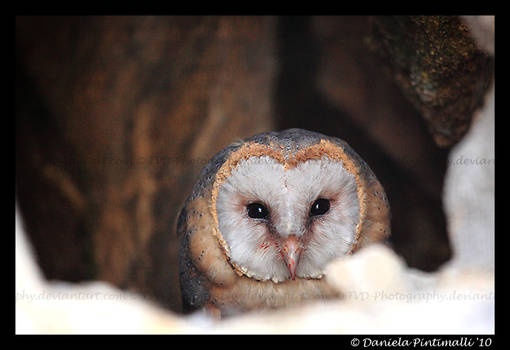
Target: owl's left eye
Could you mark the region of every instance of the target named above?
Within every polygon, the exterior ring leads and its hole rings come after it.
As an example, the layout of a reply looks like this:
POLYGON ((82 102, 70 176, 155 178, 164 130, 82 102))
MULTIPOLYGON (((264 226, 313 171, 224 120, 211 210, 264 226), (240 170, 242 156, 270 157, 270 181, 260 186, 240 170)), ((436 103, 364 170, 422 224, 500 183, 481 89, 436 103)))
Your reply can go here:
POLYGON ((313 204, 310 210, 310 216, 322 215, 329 211, 330 207, 330 201, 326 199, 322 198, 318 198, 313 204))
POLYGON ((259 203, 252 203, 247 205, 247 212, 249 217, 254 218, 260 218, 258 219, 266 218, 268 215, 268 211, 266 207, 263 204, 259 203))

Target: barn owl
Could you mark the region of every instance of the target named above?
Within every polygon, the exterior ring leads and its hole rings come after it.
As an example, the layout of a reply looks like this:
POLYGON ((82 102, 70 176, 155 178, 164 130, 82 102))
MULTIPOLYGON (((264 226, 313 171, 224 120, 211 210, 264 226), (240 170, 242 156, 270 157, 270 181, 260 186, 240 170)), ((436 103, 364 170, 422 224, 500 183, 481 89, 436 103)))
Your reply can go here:
POLYGON ((184 311, 204 309, 219 317, 252 310, 292 306, 305 301, 338 297, 338 292, 330 285, 324 275, 326 265, 336 258, 351 254, 369 243, 386 239, 390 233, 390 210, 384 189, 368 166, 348 144, 340 139, 301 129, 289 129, 279 132, 266 132, 230 145, 215 155, 204 168, 179 214, 177 222, 177 232, 180 238, 179 265, 182 300, 184 311))

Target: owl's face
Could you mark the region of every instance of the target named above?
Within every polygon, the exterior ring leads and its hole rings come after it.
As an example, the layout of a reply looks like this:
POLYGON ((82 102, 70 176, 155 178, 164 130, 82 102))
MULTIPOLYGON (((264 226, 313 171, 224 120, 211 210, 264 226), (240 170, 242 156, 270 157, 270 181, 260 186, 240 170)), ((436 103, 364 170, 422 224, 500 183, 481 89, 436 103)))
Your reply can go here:
POLYGON ((357 171, 358 167, 338 145, 324 141, 295 151, 279 146, 248 143, 232 154, 218 171, 213 189, 212 211, 217 223, 217 236, 230 262, 239 273, 258 280, 278 282, 298 278, 321 278, 326 264, 335 258, 350 253, 357 242, 366 208, 362 203, 364 195, 357 171))
POLYGON ((219 228, 230 250, 230 259, 242 269, 248 276, 262 280, 270 279, 277 282, 296 277, 305 278, 316 278, 320 277, 326 264, 334 258, 349 253, 355 241, 356 226, 359 221, 359 205, 355 177, 345 170, 342 164, 325 156, 319 159, 309 159, 288 170, 277 160, 268 156, 255 156, 240 161, 232 172, 230 176, 220 187, 216 204, 218 216, 219 228))

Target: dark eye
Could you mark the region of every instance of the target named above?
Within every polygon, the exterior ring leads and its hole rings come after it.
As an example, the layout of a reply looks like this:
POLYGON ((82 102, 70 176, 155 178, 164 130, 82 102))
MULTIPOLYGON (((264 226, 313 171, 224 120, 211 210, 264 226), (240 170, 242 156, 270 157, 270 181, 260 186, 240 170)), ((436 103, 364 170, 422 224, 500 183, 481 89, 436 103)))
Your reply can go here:
POLYGON ((329 200, 323 198, 319 198, 313 203, 311 208, 310 211, 310 216, 313 216, 325 214, 330 208, 330 204, 329 200))
POLYGON ((252 218, 263 218, 267 217, 268 213, 267 209, 263 204, 259 203, 252 203, 247 205, 247 208, 248 216, 252 218))

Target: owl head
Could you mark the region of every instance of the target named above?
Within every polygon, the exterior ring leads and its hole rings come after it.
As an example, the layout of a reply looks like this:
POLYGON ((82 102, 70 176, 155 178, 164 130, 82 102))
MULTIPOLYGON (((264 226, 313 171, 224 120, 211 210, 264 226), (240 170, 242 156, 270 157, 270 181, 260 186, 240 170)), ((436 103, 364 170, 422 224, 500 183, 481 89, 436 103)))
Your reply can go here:
POLYGON ((280 132, 263 133, 229 146, 215 156, 204 169, 190 199, 206 198, 210 223, 207 228, 215 239, 226 259, 237 274, 261 281, 271 281, 275 283, 297 279, 320 279, 323 275, 325 267, 331 260, 351 253, 367 243, 385 238, 389 235, 389 207, 384 190, 366 163, 343 140, 300 129, 290 129, 280 132))

